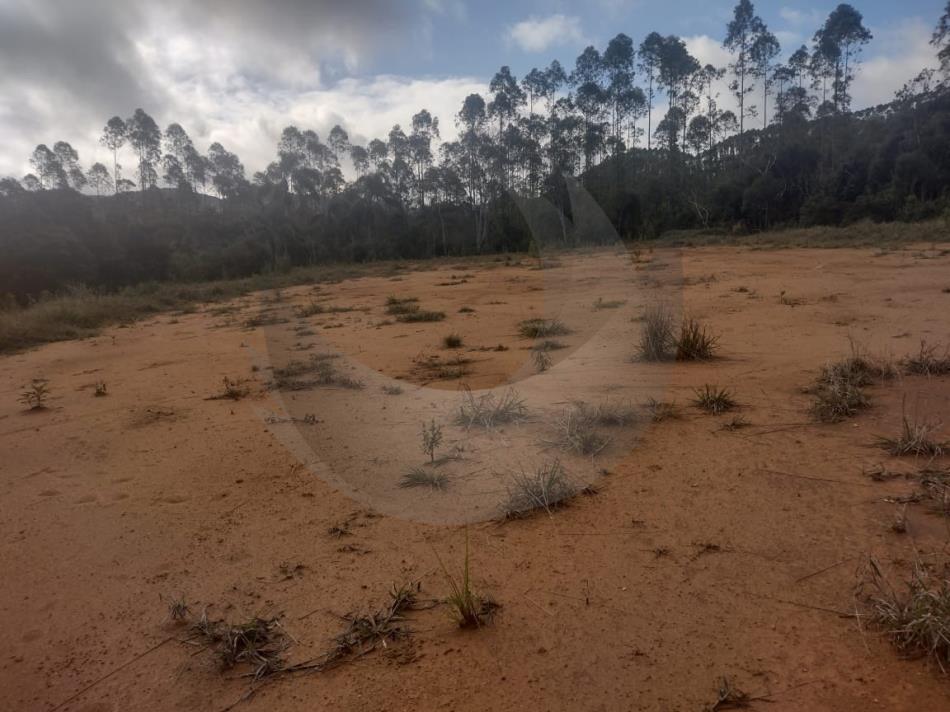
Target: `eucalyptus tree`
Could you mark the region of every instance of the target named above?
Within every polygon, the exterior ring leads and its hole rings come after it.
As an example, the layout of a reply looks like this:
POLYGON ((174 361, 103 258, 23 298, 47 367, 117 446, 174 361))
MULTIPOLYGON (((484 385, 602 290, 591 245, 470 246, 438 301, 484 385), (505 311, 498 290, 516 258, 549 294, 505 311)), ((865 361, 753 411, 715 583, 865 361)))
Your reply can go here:
POLYGON ((212 178, 212 183, 219 195, 223 198, 232 198, 237 196, 247 184, 244 167, 237 155, 228 151, 219 143, 215 142, 209 146, 207 158, 209 171, 212 178))
POLYGON ((744 131, 744 120, 747 115, 754 115, 754 106, 747 106, 746 97, 754 88, 749 79, 754 70, 755 61, 752 55, 753 48, 763 25, 762 20, 755 13, 754 5, 749 0, 739 0, 733 11, 733 18, 728 25, 723 47, 733 54, 734 60, 730 65, 734 78, 730 86, 739 104, 739 130, 740 136, 744 131))
POLYGON ((119 174, 119 166, 117 157, 119 149, 126 143, 127 137, 127 129, 124 121, 118 116, 114 116, 108 120, 103 130, 103 133, 99 140, 101 145, 112 151, 113 157, 113 183, 115 191, 118 192, 119 174))
POLYGON ((440 137, 438 117, 433 117, 428 110, 423 109, 412 116, 412 131, 408 139, 409 158, 414 168, 419 205, 424 206, 428 183, 425 179, 426 173, 432 166, 434 158, 432 150, 432 143, 440 137))
POLYGON ((40 189, 59 189, 68 187, 67 177, 59 158, 46 144, 40 144, 34 149, 29 162, 37 173, 40 189))
POLYGON ((603 54, 603 64, 607 75, 606 98, 610 105, 611 121, 611 140, 616 156, 624 147, 624 129, 629 120, 635 121, 643 112, 646 100, 641 89, 635 85, 635 73, 636 51, 630 37, 621 33, 614 37, 609 43, 603 54))
POLYGON ((53 151, 59 162, 66 177, 67 185, 75 190, 80 191, 86 186, 86 177, 79 164, 79 156, 77 151, 68 142, 62 141, 57 141, 53 147, 53 151))
POLYGON ((931 44, 938 50, 938 58, 941 64, 941 69, 945 76, 950 77, 950 0, 948 0, 943 14, 939 20, 931 39, 931 44))
POLYGON ((332 127, 327 137, 327 146, 337 161, 349 151, 350 145, 348 133, 338 124, 332 127))
POLYGON ((828 65, 833 68, 833 104, 836 113, 849 111, 851 98, 849 91, 860 51, 872 38, 872 34, 863 24, 863 16, 850 4, 840 4, 831 13, 823 26, 815 35, 816 48, 828 65))
POLYGON ((646 93, 647 111, 647 131, 648 151, 652 145, 652 113, 655 94, 655 84, 659 84, 659 71, 664 43, 664 39, 658 32, 651 32, 640 45, 638 52, 640 72, 646 76, 648 89, 646 93))
POLYGON ((107 191, 114 190, 113 182, 108 170, 104 164, 96 162, 88 170, 86 176, 88 185, 95 190, 96 195, 100 196, 107 191))
POLYGON ((369 168, 369 153, 365 147, 354 143, 350 148, 350 158, 357 176, 360 177, 366 174, 369 168))
POLYGON ((780 44, 774 34, 769 31, 764 23, 759 26, 758 31, 750 51, 750 58, 752 62, 752 75, 762 83, 762 104, 763 128, 767 127, 769 119, 768 110, 768 97, 773 84, 772 69, 772 63, 781 50, 780 44))
POLYGON ((136 151, 138 158, 139 188, 143 191, 155 185, 157 181, 157 174, 155 167, 161 156, 161 132, 153 118, 142 109, 138 107, 131 118, 125 121, 127 132, 127 139, 131 147, 136 151))

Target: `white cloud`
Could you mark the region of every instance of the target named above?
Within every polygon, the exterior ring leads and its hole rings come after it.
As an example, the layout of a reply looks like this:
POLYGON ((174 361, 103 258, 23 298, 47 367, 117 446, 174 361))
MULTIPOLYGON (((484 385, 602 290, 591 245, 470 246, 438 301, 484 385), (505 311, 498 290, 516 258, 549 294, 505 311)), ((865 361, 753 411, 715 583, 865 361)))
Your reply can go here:
POLYGON ((779 11, 780 17, 790 24, 797 26, 808 26, 816 29, 825 21, 821 11, 815 9, 803 10, 787 7, 782 7, 779 11))
POLYGON ((507 28, 506 39, 520 47, 524 52, 543 52, 554 46, 563 45, 581 45, 586 41, 582 31, 579 18, 575 16, 567 16, 559 13, 543 18, 531 17, 507 28))
POLYGON ((896 91, 926 67, 933 67, 937 65, 934 48, 929 44, 932 28, 919 17, 901 21, 893 28, 870 28, 875 38, 865 49, 866 57, 859 67, 851 91, 853 108, 872 106, 892 100, 896 91))

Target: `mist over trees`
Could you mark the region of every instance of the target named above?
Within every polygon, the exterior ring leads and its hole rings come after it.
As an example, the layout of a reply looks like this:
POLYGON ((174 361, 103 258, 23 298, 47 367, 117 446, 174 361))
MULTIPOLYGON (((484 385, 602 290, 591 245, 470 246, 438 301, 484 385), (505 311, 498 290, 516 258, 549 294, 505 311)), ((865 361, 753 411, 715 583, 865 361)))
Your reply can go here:
POLYGON ((323 137, 304 127, 288 126, 281 133, 272 163, 250 177, 238 156, 213 142, 203 154, 178 122, 163 128, 141 107, 126 118, 114 115, 104 123, 100 141, 110 160, 83 168, 77 151, 66 141, 35 147, 26 177, 0 179, 0 283, 20 299, 80 282, 111 288, 147 280, 192 280, 239 276, 326 261, 421 257, 528 248, 533 238, 518 203, 541 199, 553 205, 544 238, 566 246, 609 239, 576 231, 564 176, 576 178, 592 194, 624 239, 651 239, 669 230, 695 228, 752 231, 784 226, 923 219, 950 212, 950 2, 936 25, 932 40, 938 66, 911 79, 890 104, 852 112, 851 90, 863 48, 873 39, 854 6, 838 4, 807 45, 785 53, 749 0, 739 0, 721 39, 732 60, 725 67, 700 64, 680 38, 651 32, 639 43, 621 32, 601 49, 589 46, 566 69, 556 60, 519 78, 504 66, 492 77, 486 93, 468 95, 454 117, 456 139, 442 141, 440 119, 423 108, 384 136, 360 145, 339 124, 323 137), (738 111, 723 110, 717 88, 726 77, 738 111))

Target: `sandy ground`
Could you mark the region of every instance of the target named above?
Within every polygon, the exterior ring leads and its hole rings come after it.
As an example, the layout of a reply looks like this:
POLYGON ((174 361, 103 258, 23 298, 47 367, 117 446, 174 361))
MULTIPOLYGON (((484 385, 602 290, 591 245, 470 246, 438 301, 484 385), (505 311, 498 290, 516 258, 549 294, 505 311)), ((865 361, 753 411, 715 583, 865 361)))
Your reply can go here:
POLYGON ((950 256, 933 251, 695 249, 630 256, 612 249, 564 256, 544 270, 534 261, 487 260, 262 294, 0 359, 0 685, 3 709, 103 712, 225 709, 249 689, 239 670, 221 674, 205 650, 179 642, 187 634, 168 620, 167 601, 184 594, 192 609, 231 620, 276 614, 297 642, 287 653, 292 662, 320 655, 348 612, 379 608, 393 583, 420 581, 424 596, 441 597, 449 591, 438 561, 460 568, 468 529, 475 586, 502 604, 492 625, 473 631, 458 630, 444 607, 409 613, 410 638, 330 671, 274 680, 237 708, 250 710, 699 710, 714 702, 723 675, 754 697, 753 710, 950 710, 948 681, 927 662, 902 660, 882 637, 854 619, 856 574, 871 553, 899 580, 916 556, 935 564, 948 539, 946 520, 912 506, 907 535, 890 530, 897 506, 885 499, 910 490, 907 482, 873 483, 861 469, 880 463, 900 466, 872 446, 876 434, 896 433, 902 408, 950 422, 950 380, 909 377, 871 389, 874 407, 854 420, 830 426, 809 422, 807 387, 822 364, 848 353, 850 337, 875 352, 902 356, 950 336, 950 256), (700 364, 655 365, 632 361, 642 308, 659 298, 705 321, 720 337, 722 359, 700 364), (606 429, 609 445, 593 459, 558 452, 554 422, 572 401, 642 404, 649 396, 678 402, 683 418, 652 424, 643 413, 631 427, 606 429), (553 514, 499 524, 495 520, 513 476, 557 457, 578 484, 597 490, 553 514), (454 424, 465 385, 478 395, 515 389, 530 409, 527 422, 485 431, 454 424), (364 386, 273 390, 273 368, 329 352, 337 371, 364 386), (443 425, 445 492, 399 488, 400 476, 426 459, 419 446, 421 423, 433 419, 443 425), (556 316, 571 328, 549 371, 537 374, 520 320, 556 316), (694 388, 709 383, 731 388, 750 427, 724 430, 732 415, 708 417, 689 405, 694 388), (422 308, 446 312, 441 323, 393 323, 384 306, 387 296, 417 297, 422 308), (37 376, 48 379, 52 395, 47 411, 25 413, 16 395, 37 376), (226 375, 249 393, 240 400, 216 399, 226 375), (299 317, 296 310, 311 304, 354 308, 299 317), (464 338, 457 351, 441 347, 450 331, 464 338), (97 380, 108 384, 107 397, 93 397, 97 380), (596 299, 623 303, 595 309, 596 299))

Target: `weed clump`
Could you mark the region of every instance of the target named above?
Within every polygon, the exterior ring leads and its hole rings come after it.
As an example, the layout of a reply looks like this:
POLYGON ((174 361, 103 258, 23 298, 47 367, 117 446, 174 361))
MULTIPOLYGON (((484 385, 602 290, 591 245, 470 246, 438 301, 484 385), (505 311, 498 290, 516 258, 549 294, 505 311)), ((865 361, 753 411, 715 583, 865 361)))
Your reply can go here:
POLYGON ((685 318, 681 324, 679 337, 676 342, 676 360, 681 361, 711 360, 715 355, 718 345, 718 337, 712 335, 702 323, 692 318, 685 318))

